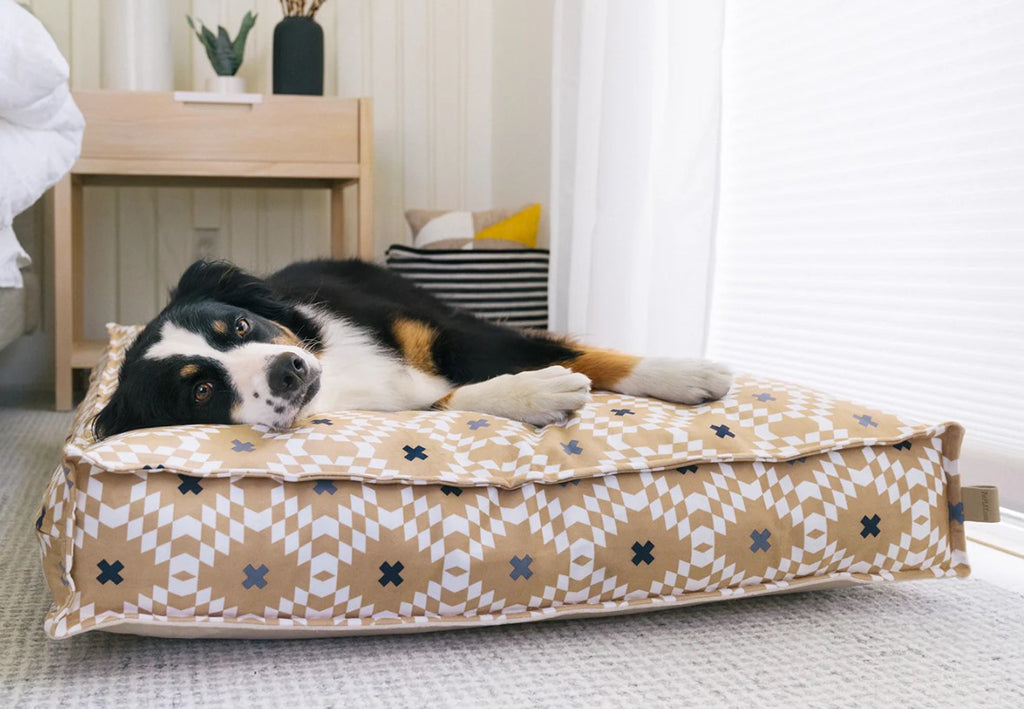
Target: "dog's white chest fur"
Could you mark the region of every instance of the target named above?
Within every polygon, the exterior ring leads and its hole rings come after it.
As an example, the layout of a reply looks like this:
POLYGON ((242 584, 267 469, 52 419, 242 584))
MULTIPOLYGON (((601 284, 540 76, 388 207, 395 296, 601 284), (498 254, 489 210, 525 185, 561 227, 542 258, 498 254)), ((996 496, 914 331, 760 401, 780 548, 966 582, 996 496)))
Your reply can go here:
POLYGON ((319 392, 304 409, 304 413, 358 409, 388 411, 428 408, 452 389, 451 384, 442 377, 426 373, 406 363, 375 342, 371 336, 352 324, 303 305, 299 310, 319 324, 323 348, 319 358, 322 369, 319 392))

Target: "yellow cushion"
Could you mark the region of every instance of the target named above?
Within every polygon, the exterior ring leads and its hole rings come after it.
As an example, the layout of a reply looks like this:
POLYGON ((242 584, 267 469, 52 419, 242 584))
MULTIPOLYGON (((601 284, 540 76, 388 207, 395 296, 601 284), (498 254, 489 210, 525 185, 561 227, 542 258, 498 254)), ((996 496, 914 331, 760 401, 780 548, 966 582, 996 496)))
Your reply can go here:
POLYGON ((541 204, 533 204, 512 216, 480 231, 475 234, 475 240, 488 239, 494 239, 518 242, 527 248, 536 248, 541 209, 541 204))

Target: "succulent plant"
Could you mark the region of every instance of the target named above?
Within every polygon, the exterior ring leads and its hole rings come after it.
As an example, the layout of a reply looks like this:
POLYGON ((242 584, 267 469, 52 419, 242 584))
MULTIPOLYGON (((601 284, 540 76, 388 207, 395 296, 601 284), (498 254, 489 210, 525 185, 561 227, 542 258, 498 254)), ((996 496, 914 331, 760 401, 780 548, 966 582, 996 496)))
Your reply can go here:
POLYGON ((234 76, 242 63, 247 36, 254 24, 257 16, 247 11, 242 20, 241 26, 234 40, 231 40, 224 26, 218 26, 218 31, 216 35, 199 20, 194 21, 192 17, 186 15, 186 20, 205 49, 208 57, 216 73, 220 76, 234 76))

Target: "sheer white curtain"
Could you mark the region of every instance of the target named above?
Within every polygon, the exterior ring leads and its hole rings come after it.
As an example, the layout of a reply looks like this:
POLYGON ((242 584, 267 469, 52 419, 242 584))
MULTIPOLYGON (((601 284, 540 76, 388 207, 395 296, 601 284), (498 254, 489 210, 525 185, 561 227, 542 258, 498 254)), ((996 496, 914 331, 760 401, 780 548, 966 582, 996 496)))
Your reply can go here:
POLYGON ((1024 3, 869 0, 847 3, 820 3, 789 0, 770 3, 729 2, 723 57, 723 142, 716 281, 708 352, 739 369, 802 382, 929 420, 957 419, 967 427, 961 468, 967 482, 999 483, 1003 502, 1024 511, 1024 41, 1024 3))
POLYGON ((724 0, 559 0, 555 10, 553 91, 551 237, 553 257, 552 316, 554 329, 570 332, 592 343, 653 355, 700 356, 705 349, 718 176, 721 50, 724 0))

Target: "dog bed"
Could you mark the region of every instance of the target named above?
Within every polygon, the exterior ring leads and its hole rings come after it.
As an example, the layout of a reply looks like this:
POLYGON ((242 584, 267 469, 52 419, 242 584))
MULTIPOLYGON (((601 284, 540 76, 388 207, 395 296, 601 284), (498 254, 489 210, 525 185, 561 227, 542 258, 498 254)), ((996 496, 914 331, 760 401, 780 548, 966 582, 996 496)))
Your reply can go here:
POLYGON ((639 611, 769 593, 881 581, 967 576, 962 506, 956 461, 963 430, 956 424, 924 425, 785 383, 741 375, 724 400, 694 407, 601 392, 566 425, 539 429, 518 422, 466 412, 325 412, 284 433, 255 426, 194 425, 131 432, 96 442, 88 425, 116 382, 118 368, 135 329, 112 326, 110 344, 93 378, 36 523, 46 577, 54 601, 44 623, 50 637, 64 638, 95 629, 155 635, 249 637, 421 631, 639 611))

